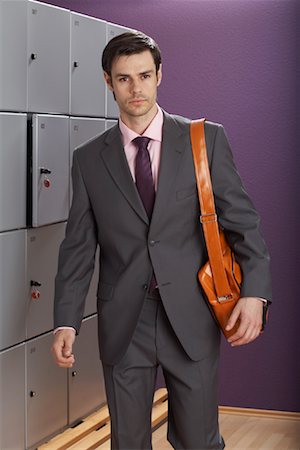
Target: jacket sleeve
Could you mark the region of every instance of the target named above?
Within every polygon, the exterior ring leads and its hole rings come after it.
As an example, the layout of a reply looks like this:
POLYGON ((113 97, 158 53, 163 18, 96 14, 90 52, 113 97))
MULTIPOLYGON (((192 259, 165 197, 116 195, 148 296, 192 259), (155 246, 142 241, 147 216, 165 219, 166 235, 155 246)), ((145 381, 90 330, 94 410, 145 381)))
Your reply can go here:
POLYGON ((78 334, 84 312, 85 301, 94 268, 95 253, 97 245, 96 226, 88 195, 80 169, 76 150, 73 155, 72 175, 73 193, 73 198, 66 229, 66 235, 60 247, 58 265, 58 269, 55 281, 54 318, 54 328, 62 326, 67 326, 74 327, 78 334))
POLYGON ((216 209, 220 225, 224 228, 225 233, 239 263, 241 267, 243 275, 243 280, 241 292, 241 297, 260 297, 271 301, 271 281, 269 263, 270 258, 263 238, 260 232, 260 219, 251 200, 245 190, 233 160, 232 153, 223 127, 218 124, 212 149, 211 170, 212 182, 215 199, 216 209))

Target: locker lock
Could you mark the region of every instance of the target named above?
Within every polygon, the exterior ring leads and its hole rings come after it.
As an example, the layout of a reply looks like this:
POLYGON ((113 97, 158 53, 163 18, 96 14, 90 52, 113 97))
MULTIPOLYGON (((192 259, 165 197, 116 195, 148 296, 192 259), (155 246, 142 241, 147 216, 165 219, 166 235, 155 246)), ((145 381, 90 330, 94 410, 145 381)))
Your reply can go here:
POLYGON ((50 174, 51 174, 51 170, 50 170, 46 168, 40 168, 40 173, 45 176, 44 177, 43 183, 45 188, 50 188, 51 186, 51 182, 47 175, 50 174))
POLYGON ((45 168, 41 168, 40 171, 41 174, 51 174, 51 170, 45 168))
POLYGON ((37 54, 36 53, 32 53, 31 55, 31 59, 34 60, 38 59, 37 58, 37 54))
POLYGON ((72 371, 72 377, 73 377, 77 376, 77 372, 76 371, 72 371))
POLYGON ((35 397, 37 395, 35 391, 30 391, 29 395, 30 395, 31 398, 35 397))
POLYGON ((32 288, 31 292, 31 296, 32 300, 39 300, 41 294, 39 290, 36 288, 41 286, 41 283, 37 282, 38 281, 31 280, 31 282, 30 284, 32 288))
POLYGON ((74 66, 75 68, 79 67, 79 62, 78 61, 74 61, 74 66))

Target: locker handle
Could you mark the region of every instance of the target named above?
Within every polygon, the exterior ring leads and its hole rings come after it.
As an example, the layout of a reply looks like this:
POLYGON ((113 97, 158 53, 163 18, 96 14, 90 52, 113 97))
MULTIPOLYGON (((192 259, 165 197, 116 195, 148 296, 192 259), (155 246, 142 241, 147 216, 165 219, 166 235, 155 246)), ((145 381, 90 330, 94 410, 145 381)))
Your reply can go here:
POLYGON ((74 68, 79 67, 79 62, 78 61, 74 61, 74 67, 76 67, 74 68))
POLYGON ((40 299, 41 294, 37 287, 40 287, 42 285, 41 283, 37 281, 31 280, 30 284, 33 289, 31 291, 31 299, 35 301, 40 299))
POLYGON ((40 173, 43 174, 51 174, 52 173, 51 170, 44 168, 40 168, 40 173))
POLYGON ((77 373, 76 371, 72 371, 72 377, 74 377, 78 374, 77 373))
POLYGON ((29 397, 33 397, 32 398, 36 396, 37 395, 35 391, 30 391, 29 395, 31 396, 29 397))
POLYGON ((31 59, 34 60, 38 59, 37 58, 37 54, 36 53, 32 53, 31 55, 31 59))

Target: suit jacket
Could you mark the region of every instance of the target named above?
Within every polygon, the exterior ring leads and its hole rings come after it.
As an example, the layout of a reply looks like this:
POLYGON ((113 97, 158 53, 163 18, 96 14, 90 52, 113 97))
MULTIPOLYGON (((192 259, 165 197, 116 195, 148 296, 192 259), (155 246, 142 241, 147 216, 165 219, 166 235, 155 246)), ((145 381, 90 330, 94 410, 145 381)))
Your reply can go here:
MULTIPOLYGON (((197 278, 198 269, 207 261, 207 254, 199 219, 200 214, 189 132, 190 120, 177 116, 164 113, 162 150, 157 192, 152 218, 150 223, 131 175, 123 148, 118 124, 74 151, 72 172, 73 184, 73 199, 66 230, 66 236, 61 246, 56 284, 54 315, 54 326, 72 326, 79 332, 84 309, 84 303, 93 271, 95 250, 100 244, 100 272, 97 296, 100 357, 107 364, 116 364, 126 351, 136 326, 154 269, 163 304, 172 326, 185 351, 192 360, 199 360, 218 350, 219 332, 202 295, 197 278)), ((224 228, 243 271, 242 295, 270 298, 269 256, 259 230, 259 217, 243 187, 232 159, 232 154, 223 127, 211 122, 205 122, 207 148, 217 211, 220 223, 224 228)))

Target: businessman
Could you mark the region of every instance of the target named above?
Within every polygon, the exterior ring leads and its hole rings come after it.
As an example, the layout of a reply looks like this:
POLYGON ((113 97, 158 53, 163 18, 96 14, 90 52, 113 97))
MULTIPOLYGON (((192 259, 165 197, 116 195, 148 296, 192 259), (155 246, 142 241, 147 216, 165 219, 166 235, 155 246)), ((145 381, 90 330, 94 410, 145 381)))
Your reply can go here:
MULTIPOLYGON (((114 38, 107 44, 102 56, 104 78, 118 105, 120 113, 118 124, 76 150, 73 159, 73 199, 64 240, 60 249, 55 298, 53 355, 59 367, 71 367, 74 362, 72 346, 80 329, 85 300, 93 270, 96 246, 100 245, 100 272, 97 296, 100 358, 102 362, 112 429, 111 449, 134 450, 151 449, 151 411, 158 364, 162 367, 168 391, 168 439, 174 449, 220 450, 225 446, 218 427, 217 382, 220 333, 207 306, 197 279, 197 271, 208 259, 199 219, 199 209, 189 130, 190 120, 164 112, 157 103, 157 90, 162 78, 161 54, 154 40, 142 33, 128 32, 114 38)), ((205 122, 207 149, 219 222, 224 229, 243 271, 242 295, 227 324, 230 330, 239 319, 239 327, 229 341, 232 346, 247 344, 257 338, 261 329, 264 303, 271 298, 268 254, 259 230, 259 218, 243 187, 233 162, 230 148, 223 127, 217 123, 205 122)))

